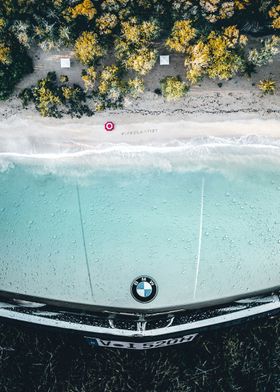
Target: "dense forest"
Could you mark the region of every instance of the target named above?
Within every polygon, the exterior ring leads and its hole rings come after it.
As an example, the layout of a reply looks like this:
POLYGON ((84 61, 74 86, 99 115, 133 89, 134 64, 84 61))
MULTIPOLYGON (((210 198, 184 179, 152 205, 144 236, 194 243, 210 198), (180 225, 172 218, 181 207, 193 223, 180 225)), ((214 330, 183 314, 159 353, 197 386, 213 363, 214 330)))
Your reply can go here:
MULTIPOLYGON (((25 105, 32 101, 42 115, 60 117, 62 112, 77 116, 94 114, 87 104, 88 99, 94 101, 94 111, 121 107, 125 95, 136 97, 144 91, 144 77, 152 70, 158 60, 158 47, 164 47, 169 53, 177 53, 182 56, 185 68, 185 75, 167 77, 160 81, 160 92, 168 99, 176 99, 182 97, 190 87, 205 77, 217 80, 227 80, 238 74, 251 74, 259 67, 269 63, 279 51, 280 43, 280 0, 98 0, 43 0, 2 0, 0 6, 0 99, 5 100, 13 93, 15 85, 27 74, 33 71, 30 49, 38 47, 45 51, 73 48, 77 60, 81 63, 83 86, 72 85, 66 76, 58 77, 52 72, 34 86, 24 90, 19 94, 25 105), (260 46, 251 50, 248 46, 248 40, 251 36, 260 38, 260 46), (112 60, 109 65, 103 60, 109 57, 112 60)), ((276 87, 274 79, 261 80, 258 87, 265 93, 273 93, 276 87)))

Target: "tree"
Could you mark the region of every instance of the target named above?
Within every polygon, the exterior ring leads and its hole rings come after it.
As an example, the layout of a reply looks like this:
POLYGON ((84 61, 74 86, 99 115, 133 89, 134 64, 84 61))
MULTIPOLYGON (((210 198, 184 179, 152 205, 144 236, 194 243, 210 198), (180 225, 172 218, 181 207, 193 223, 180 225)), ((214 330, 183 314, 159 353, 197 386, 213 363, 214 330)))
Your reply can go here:
POLYGON ((188 88, 185 82, 182 82, 182 81, 179 76, 176 77, 172 76, 168 76, 161 80, 161 88, 163 96, 163 97, 170 101, 171 100, 176 100, 182 98, 186 93, 188 89, 188 88))
POLYGON ((24 76, 33 71, 33 66, 32 59, 28 55, 25 48, 21 45, 15 40, 12 40, 12 38, 7 36, 5 43, 0 43, 0 100, 6 99, 13 93, 15 86, 24 76))
POLYGON ((219 0, 200 0, 201 11, 203 16, 207 20, 211 23, 215 23, 220 20, 229 19, 233 17, 236 11, 240 11, 243 10, 250 4, 251 0, 233 0, 229 1, 219 0))
POLYGON ((65 13, 67 19, 75 19, 78 17, 82 16, 86 18, 90 21, 93 19, 97 12, 91 0, 83 0, 82 2, 72 7, 68 7, 65 13))
POLYGON ((104 67, 100 75, 99 79, 98 92, 98 96, 97 109, 102 110, 106 108, 115 108, 122 107, 123 100, 126 89, 125 83, 121 80, 120 75, 120 70, 115 64, 108 66, 104 67))
POLYGON ((187 70, 186 75, 187 79, 193 84, 194 84, 205 75, 213 79, 217 78, 221 80, 226 80, 234 76, 239 71, 243 71, 245 68, 245 60, 239 55, 239 50, 245 46, 247 41, 247 37, 241 34, 235 26, 230 26, 223 29, 221 34, 213 31, 209 34, 205 40, 203 36, 194 44, 189 46, 186 51, 185 65, 187 70))
POLYGON ((156 50, 150 50, 146 48, 139 48, 134 52, 126 59, 124 60, 124 64, 127 69, 130 69, 135 71, 141 75, 145 75, 152 69, 156 62, 157 57, 157 53, 156 50))
POLYGON ((249 62, 258 67, 265 65, 269 63, 272 63, 273 59, 273 57, 279 53, 280 38, 273 35, 270 39, 262 40, 262 48, 258 49, 253 49, 249 51, 248 58, 249 62))
POLYGON ((171 8, 173 16, 175 20, 180 18, 185 20, 190 19, 194 22, 200 21, 204 18, 203 25, 206 26, 205 21, 213 24, 217 22, 229 19, 236 15, 236 13, 240 12, 244 12, 245 9, 252 4, 252 0, 194 0, 193 1, 187 0, 173 0, 171 3, 171 8))
POLYGON ((109 13, 105 13, 99 17, 96 21, 100 34, 102 34, 107 35, 112 33, 112 30, 116 27, 118 20, 117 16, 115 14, 109 13))
POLYGON ((11 55, 11 50, 4 42, 0 42, 0 64, 7 65, 11 64, 12 60, 11 55))
POLYGON ((264 94, 274 94, 276 87, 276 82, 274 80, 270 79, 266 79, 259 82, 258 87, 264 94))
POLYGON ((136 98, 138 96, 144 92, 144 83, 142 79, 138 78, 133 78, 135 79, 129 79, 127 84, 128 86, 128 91, 131 96, 136 98))
POLYGON ((46 77, 38 81, 36 85, 22 91, 19 96, 22 100, 24 106, 31 102, 34 102, 36 108, 43 117, 54 117, 59 118, 66 114, 71 115, 71 117, 80 117, 84 114, 91 116, 93 113, 86 103, 86 94, 80 86, 76 85, 70 85, 60 84, 58 80, 55 72, 49 72, 46 77))
POLYGON ((46 78, 38 81, 37 86, 32 89, 34 102, 37 109, 43 117, 61 117, 59 112, 58 107, 61 103, 61 98, 59 92, 56 88, 56 76, 54 77, 53 73, 49 73, 46 78))
POLYGON ((69 80, 69 79, 67 75, 60 75, 59 79, 60 83, 62 83, 63 84, 68 82, 69 80))
POLYGON ((87 31, 83 32, 81 36, 76 40, 74 50, 75 48, 75 53, 76 57, 80 60, 82 64, 86 65, 94 63, 95 60, 100 57, 104 54, 104 51, 98 41, 98 38, 96 34, 91 32, 87 31))
POLYGON ((103 0, 101 4, 101 8, 105 11, 114 12, 120 12, 127 7, 129 0, 103 0))
POLYGON ((179 53, 186 53, 189 47, 191 41, 195 38, 197 34, 196 29, 193 28, 190 20, 184 20, 180 21, 176 21, 174 25, 170 36, 166 41, 166 46, 172 50, 179 53))
POLYGON ((35 25, 34 28, 34 38, 38 40, 39 42, 38 44, 40 48, 44 51, 49 51, 57 48, 60 46, 60 42, 56 33, 55 24, 52 24, 43 18, 39 20, 39 24, 35 25))
POLYGON ((85 90, 88 91, 94 88, 97 76, 97 72, 95 70, 93 66, 89 67, 85 70, 82 71, 82 77, 81 75, 85 88, 85 90))
POLYGON ((280 0, 277 0, 277 1, 276 5, 272 7, 269 11, 269 16, 272 20, 272 27, 275 29, 280 29, 280 0))
POLYGON ((29 33, 29 25, 25 22, 21 21, 17 21, 12 25, 11 30, 16 38, 20 43, 28 48, 30 48, 30 44, 31 38, 28 33, 29 33))
POLYGON ((135 71, 142 75, 147 74, 153 67, 156 61, 157 55, 157 51, 150 48, 153 39, 157 37, 159 30, 157 23, 154 21, 146 21, 139 23, 136 18, 132 18, 128 21, 121 23, 121 34, 120 38, 116 40, 115 45, 116 56, 122 63, 126 69, 135 71))

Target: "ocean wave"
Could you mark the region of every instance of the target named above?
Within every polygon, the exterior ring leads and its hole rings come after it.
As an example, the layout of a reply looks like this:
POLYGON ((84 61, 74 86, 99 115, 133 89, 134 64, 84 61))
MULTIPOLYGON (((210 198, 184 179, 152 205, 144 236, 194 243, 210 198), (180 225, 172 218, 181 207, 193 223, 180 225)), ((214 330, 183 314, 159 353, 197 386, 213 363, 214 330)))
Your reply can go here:
POLYGON ((174 140, 167 143, 159 144, 136 145, 123 143, 114 144, 110 143, 99 144, 93 148, 88 148, 84 145, 73 144, 70 149, 55 152, 35 153, 4 152, 0 153, 0 171, 4 171, 16 165, 31 166, 39 172, 52 172, 63 175, 86 176, 94 170, 121 170, 134 168, 140 170, 158 169, 168 171, 195 171, 199 170, 208 171, 217 171, 228 174, 238 172, 244 169, 253 169, 260 167, 262 171, 275 169, 280 163, 280 140, 267 137, 250 135, 236 138, 208 137, 199 137, 186 140, 174 140))

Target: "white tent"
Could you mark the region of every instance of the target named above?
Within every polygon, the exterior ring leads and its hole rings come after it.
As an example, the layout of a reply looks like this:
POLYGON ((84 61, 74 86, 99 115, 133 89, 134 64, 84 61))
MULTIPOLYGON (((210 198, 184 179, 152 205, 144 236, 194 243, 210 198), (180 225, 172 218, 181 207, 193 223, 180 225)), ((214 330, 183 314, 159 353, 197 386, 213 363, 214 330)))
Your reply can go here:
POLYGON ((160 65, 169 65, 170 63, 170 56, 168 55, 160 55, 160 65))
POLYGON ((61 58, 60 60, 61 64, 61 68, 70 68, 71 66, 70 58, 61 58))

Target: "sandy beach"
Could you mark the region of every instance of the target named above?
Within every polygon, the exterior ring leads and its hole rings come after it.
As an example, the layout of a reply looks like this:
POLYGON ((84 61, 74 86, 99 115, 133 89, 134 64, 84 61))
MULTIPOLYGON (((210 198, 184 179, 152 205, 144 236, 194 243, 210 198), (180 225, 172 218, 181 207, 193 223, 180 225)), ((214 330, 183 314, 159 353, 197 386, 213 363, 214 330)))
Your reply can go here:
MULTIPOLYGON (((244 77, 224 82, 222 88, 218 87, 216 82, 206 79, 198 86, 192 88, 184 98, 174 102, 169 102, 149 89, 143 95, 136 99, 126 98, 123 109, 97 113, 91 117, 84 117, 80 119, 65 117, 61 119, 43 118, 31 107, 24 109, 20 101, 15 95, 7 101, 0 103, 0 153, 38 154, 70 152, 93 149, 105 143, 122 143, 132 145, 161 145, 177 140, 208 136, 221 137, 237 137, 252 135, 274 138, 280 137, 280 93, 278 89, 274 95, 262 95, 252 84, 269 71, 276 75, 279 61, 275 61, 272 66, 265 67, 251 79, 244 77), (109 120, 115 122, 115 131, 109 132, 104 131, 104 123, 109 120)), ((28 80, 19 88, 29 84, 28 80)))

